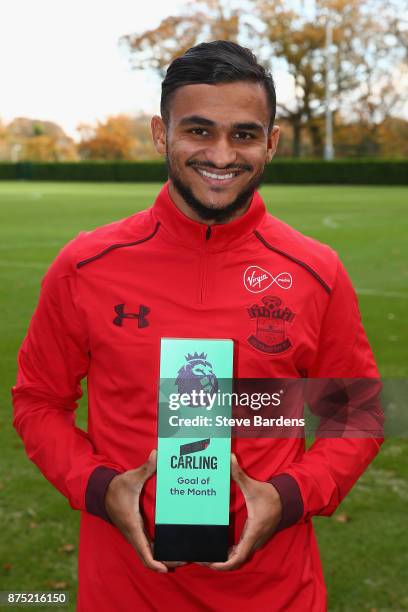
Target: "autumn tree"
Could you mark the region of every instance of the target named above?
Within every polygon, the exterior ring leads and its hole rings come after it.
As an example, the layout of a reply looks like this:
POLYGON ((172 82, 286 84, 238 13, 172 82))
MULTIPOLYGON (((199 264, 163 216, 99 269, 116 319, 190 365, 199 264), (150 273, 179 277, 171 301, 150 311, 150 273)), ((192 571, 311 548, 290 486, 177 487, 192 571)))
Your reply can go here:
POLYGON ((391 118, 402 114, 408 90, 406 52, 393 28, 400 10, 408 10, 408 0, 398 0, 398 4, 392 0, 381 1, 375 0, 366 0, 362 9, 361 30, 353 42, 353 59, 358 83, 356 87, 343 93, 341 100, 343 105, 342 116, 344 123, 358 122, 366 132, 366 148, 365 153, 373 155, 380 154, 383 149, 381 133, 381 126, 391 118))
POLYGON ((162 79, 169 64, 177 57, 199 42, 219 39, 236 41, 239 33, 239 10, 227 8, 225 3, 221 0, 197 0, 194 4, 186 6, 185 11, 177 16, 169 16, 163 19, 157 28, 140 33, 131 33, 121 37, 121 42, 130 52, 130 57, 133 68, 140 69, 154 69, 162 79))
POLYGON ((0 160, 4 160, 8 158, 7 152, 8 154, 7 137, 6 127, 0 117, 0 160))
MULTIPOLYGON (((315 15, 306 14, 297 7, 281 0, 270 2, 266 0, 258 0, 253 2, 259 22, 253 27, 253 36, 261 39, 265 50, 262 54, 262 60, 274 72, 274 65, 291 74, 293 85, 293 99, 285 103, 278 97, 279 114, 291 124, 293 132, 293 155, 297 157, 301 154, 301 138, 303 130, 308 127, 313 144, 313 154, 320 155, 323 146, 322 123, 325 107, 326 58, 325 54, 327 13, 321 3, 316 4, 315 15)), ((333 29, 333 42, 340 43, 344 50, 347 46, 353 30, 350 26, 347 30, 346 23, 350 24, 355 16, 355 2, 351 1, 338 8, 342 15, 342 24, 333 29), (347 36, 342 35, 347 31, 347 36)), ((336 59, 337 80, 340 86, 346 86, 346 75, 340 69, 341 63, 338 52, 336 59)))
POLYGON ((94 128, 88 125, 81 125, 77 128, 81 136, 81 140, 78 146, 78 150, 82 158, 89 159, 114 160, 128 159, 131 155, 131 153, 134 143, 134 138, 131 133, 131 119, 125 115, 120 115, 115 117, 110 117, 104 122, 98 121, 94 128))
POLYGON ((309 130, 314 154, 319 154, 323 148, 325 104, 325 87, 327 75, 326 47, 326 25, 329 18, 332 26, 333 42, 330 49, 333 68, 331 93, 333 108, 339 120, 350 120, 350 114, 355 118, 356 114, 365 115, 367 125, 380 122, 393 111, 404 96, 401 90, 392 79, 391 74, 400 63, 401 47, 395 37, 389 36, 389 26, 396 13, 387 0, 316 0, 314 11, 306 13, 289 8, 288 3, 282 0, 253 0, 258 11, 260 26, 258 30, 272 58, 279 58, 293 78, 294 98, 290 104, 278 103, 282 113, 293 125, 294 155, 300 155, 300 134, 305 127, 309 130))
POLYGON ((401 118, 387 117, 381 124, 378 131, 378 140, 380 144, 381 152, 381 156, 392 158, 408 158, 408 121, 401 118))
POLYGON ((53 122, 22 117, 18 117, 3 127, 3 131, 1 151, 1 157, 4 159, 15 159, 31 161, 70 161, 78 158, 74 141, 66 135, 63 129, 57 124, 53 122))
POLYGON ((95 127, 83 124, 78 127, 81 139, 77 149, 83 159, 117 160, 152 159, 157 155, 154 149, 150 132, 150 118, 145 115, 134 117, 121 114, 120 115, 108 117, 106 121, 98 121, 95 127))
POLYGON ((387 117, 378 125, 374 134, 370 126, 360 121, 354 121, 347 124, 340 124, 336 126, 335 130, 336 152, 339 157, 366 157, 376 155, 388 158, 397 158, 408 157, 408 121, 401 118, 391 117, 387 117))
POLYGON ((379 5, 383 18, 387 25, 387 34, 395 37, 403 50, 405 57, 405 61, 408 61, 408 0, 387 0, 379 5))

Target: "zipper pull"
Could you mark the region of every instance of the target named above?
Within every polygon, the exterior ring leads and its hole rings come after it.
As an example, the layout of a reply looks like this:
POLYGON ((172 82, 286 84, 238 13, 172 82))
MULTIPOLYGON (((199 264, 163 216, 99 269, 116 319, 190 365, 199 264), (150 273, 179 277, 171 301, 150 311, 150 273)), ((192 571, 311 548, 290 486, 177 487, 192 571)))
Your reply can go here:
POLYGON ((209 240, 211 236, 212 231, 211 226, 208 226, 207 230, 206 231, 206 240, 209 240))

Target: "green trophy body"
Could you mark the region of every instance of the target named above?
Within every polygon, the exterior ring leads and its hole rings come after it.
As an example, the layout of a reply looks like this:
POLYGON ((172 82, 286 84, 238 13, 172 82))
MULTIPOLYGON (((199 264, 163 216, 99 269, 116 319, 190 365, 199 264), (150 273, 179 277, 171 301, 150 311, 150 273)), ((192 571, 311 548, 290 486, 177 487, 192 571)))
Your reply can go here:
POLYGON ((163 338, 161 342, 156 502, 154 555, 156 559, 166 561, 223 561, 227 560, 229 522, 231 429, 224 421, 231 416, 231 400, 229 395, 232 390, 233 341, 221 339, 195 339, 163 338))

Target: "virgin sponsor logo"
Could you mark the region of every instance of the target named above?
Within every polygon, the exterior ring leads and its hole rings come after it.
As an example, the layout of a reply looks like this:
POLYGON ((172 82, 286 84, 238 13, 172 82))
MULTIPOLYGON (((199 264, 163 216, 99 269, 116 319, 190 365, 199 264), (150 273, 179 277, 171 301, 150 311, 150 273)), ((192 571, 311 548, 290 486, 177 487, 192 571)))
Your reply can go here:
POLYGON ((281 272, 275 276, 266 270, 258 266, 251 265, 245 270, 243 279, 245 288, 252 293, 259 293, 266 290, 275 283, 282 289, 287 290, 291 288, 293 283, 293 279, 291 274, 287 272, 281 272))

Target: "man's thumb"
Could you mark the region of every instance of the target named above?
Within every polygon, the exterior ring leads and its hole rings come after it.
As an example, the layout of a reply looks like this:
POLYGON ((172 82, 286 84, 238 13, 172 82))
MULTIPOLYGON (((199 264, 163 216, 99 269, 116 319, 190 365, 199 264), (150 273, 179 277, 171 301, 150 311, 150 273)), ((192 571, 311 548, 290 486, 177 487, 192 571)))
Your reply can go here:
POLYGON ((231 455, 231 475, 232 479, 236 482, 243 491, 246 489, 249 478, 242 469, 239 464, 236 456, 233 452, 231 455))
POLYGON ((155 449, 150 452, 150 453, 148 458, 146 462, 139 467, 139 474, 143 477, 143 482, 147 480, 151 476, 155 473, 157 465, 157 450, 155 449))

